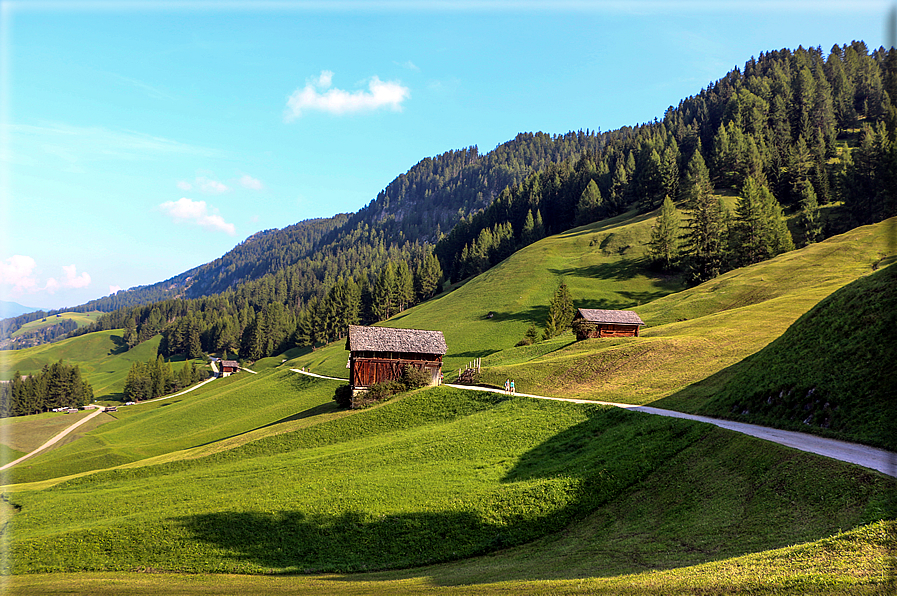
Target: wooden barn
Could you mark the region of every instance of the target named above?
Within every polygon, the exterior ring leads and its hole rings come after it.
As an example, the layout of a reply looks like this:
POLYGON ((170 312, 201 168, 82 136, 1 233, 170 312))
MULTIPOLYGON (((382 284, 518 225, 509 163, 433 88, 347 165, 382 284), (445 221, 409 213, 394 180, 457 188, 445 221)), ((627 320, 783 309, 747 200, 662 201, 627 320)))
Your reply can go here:
POLYGON ((349 352, 350 384, 353 390, 364 390, 374 384, 399 378, 407 365, 430 371, 432 385, 438 384, 440 377, 443 357, 447 351, 446 342, 441 331, 360 326, 349 325, 346 347, 349 352))
POLYGON ((220 363, 221 370, 220 372, 220 376, 224 377, 234 373, 239 370, 239 364, 237 361, 229 360, 221 360, 220 363))
POLYGON ((578 309, 572 325, 578 340, 590 338, 619 337, 639 337, 639 327, 646 325, 635 312, 622 310, 584 309, 578 309))

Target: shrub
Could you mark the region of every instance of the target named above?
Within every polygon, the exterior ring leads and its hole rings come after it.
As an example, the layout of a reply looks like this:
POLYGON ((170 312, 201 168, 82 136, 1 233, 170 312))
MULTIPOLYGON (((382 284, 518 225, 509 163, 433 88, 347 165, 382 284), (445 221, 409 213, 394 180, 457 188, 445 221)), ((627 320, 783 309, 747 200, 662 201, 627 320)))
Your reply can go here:
POLYGON ((349 408, 352 404, 352 398, 353 392, 350 385, 341 385, 335 390, 334 399, 341 408, 349 408))
POLYGON ((432 378, 431 373, 426 369, 420 368, 409 365, 404 368, 401 380, 405 387, 405 391, 428 386, 431 382, 432 378))
POLYGON ((530 338, 526 337, 525 337, 519 341, 514 345, 517 347, 524 346, 528 346, 533 344, 533 342, 530 338))

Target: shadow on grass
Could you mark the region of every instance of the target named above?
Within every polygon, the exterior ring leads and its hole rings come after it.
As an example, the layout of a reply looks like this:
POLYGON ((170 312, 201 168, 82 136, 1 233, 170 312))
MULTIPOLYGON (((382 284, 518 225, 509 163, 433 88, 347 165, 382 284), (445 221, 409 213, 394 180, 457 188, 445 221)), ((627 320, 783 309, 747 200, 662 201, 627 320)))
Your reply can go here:
MULTIPOLYGON (((223 551, 252 569, 285 573, 355 572, 406 568, 467 558, 523 544, 560 531, 618 497, 702 437, 710 427, 685 421, 668 419, 597 406, 588 406, 588 419, 561 431, 517 458, 517 463, 492 490, 467 494, 462 510, 411 512, 380 514, 363 511, 349 503, 346 511, 336 514, 316 514, 292 510, 273 512, 251 511, 214 512, 181 517, 174 520, 196 539, 223 551)), ((543 569, 534 573, 524 572, 520 579, 536 579, 557 575, 557 570, 543 569)), ((550 404, 547 408, 569 406, 550 404)))
POLYGON ((110 349, 109 354, 114 356, 123 354, 129 349, 127 344, 120 335, 109 335, 110 339, 116 347, 110 349))

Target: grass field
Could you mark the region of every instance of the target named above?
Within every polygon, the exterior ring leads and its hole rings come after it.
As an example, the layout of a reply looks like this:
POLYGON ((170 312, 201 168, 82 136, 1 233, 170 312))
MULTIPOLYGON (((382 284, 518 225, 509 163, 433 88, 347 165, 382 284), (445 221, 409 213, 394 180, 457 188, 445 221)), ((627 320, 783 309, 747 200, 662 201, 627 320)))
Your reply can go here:
MULTIPOLYGON (((296 350, 254 364, 259 375, 239 374, 173 399, 123 409, 77 440, 27 462, 0 491, 10 549, 4 570, 15 593, 345 593, 631 593, 635 594, 890 593, 897 577, 897 481, 880 474, 705 425, 598 406, 540 401, 442 388, 422 390, 361 411, 338 411, 331 399, 338 382, 307 378, 287 370, 301 365, 332 376, 346 376, 344 341, 316 350, 296 350)), ((630 214, 538 242, 455 290, 391 319, 390 325, 444 330, 449 347, 445 374, 478 356, 484 358, 486 380, 498 383, 512 375, 521 391, 655 404, 690 411, 704 407, 735 375, 744 358, 761 351, 831 292, 888 265, 892 249, 887 225, 869 226, 689 289, 650 273, 640 251, 652 218, 630 214), (533 320, 539 323, 560 277, 569 284, 578 307, 634 308, 649 325, 641 338, 577 342, 569 334, 534 346, 512 347, 533 320)), ((33 433, 46 432, 47 421, 36 418, 33 433)))
POLYGON ((105 313, 98 311, 93 311, 88 313, 66 312, 29 322, 24 325, 11 335, 14 338, 35 331, 58 324, 63 320, 73 320, 79 328, 94 322, 105 313))
POLYGON ((897 487, 893 479, 705 425, 606 408, 432 389, 347 417, 325 420, 301 430, 273 435, 195 459, 92 474, 37 491, 23 486, 4 493, 19 509, 9 526, 15 538, 10 550, 13 572, 152 569, 197 572, 344 572, 409 567, 461 559, 547 539, 506 556, 502 576, 526 573, 530 578, 561 579, 680 567, 821 538, 895 513, 888 497, 897 487), (539 558, 554 549, 567 552, 558 566, 558 553, 539 558))
MULTIPOLYGON (((90 383, 97 401, 122 401, 122 392, 127 373, 133 362, 145 362, 156 357, 161 336, 156 336, 127 351, 120 329, 93 333, 52 343, 19 350, 0 352, 0 379, 11 379, 17 370, 23 374, 33 374, 39 372, 45 364, 53 363, 61 360, 70 365, 77 365, 81 370, 82 378, 90 383)), ((172 364, 175 371, 186 363, 182 360, 174 360, 172 364)), ((193 360, 198 365, 208 365, 204 360, 193 360)))

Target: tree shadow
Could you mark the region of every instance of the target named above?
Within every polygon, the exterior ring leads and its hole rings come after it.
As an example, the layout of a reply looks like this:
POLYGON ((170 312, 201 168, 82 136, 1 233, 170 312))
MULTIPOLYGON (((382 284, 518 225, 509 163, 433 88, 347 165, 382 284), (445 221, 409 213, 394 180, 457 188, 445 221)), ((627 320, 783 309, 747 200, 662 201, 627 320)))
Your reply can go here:
POLYGON ((121 335, 109 335, 110 339, 113 343, 115 347, 109 350, 109 355, 120 355, 128 351, 129 348, 121 335))

